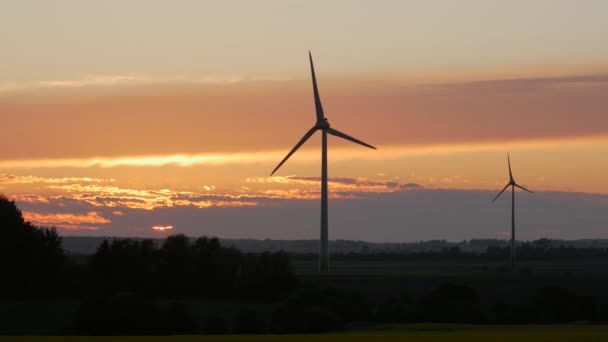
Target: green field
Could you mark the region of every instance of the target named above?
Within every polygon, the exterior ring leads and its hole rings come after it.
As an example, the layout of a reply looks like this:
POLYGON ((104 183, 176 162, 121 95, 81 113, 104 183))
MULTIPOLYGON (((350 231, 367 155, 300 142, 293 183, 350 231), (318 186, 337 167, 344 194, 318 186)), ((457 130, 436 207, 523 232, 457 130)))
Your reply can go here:
POLYGON ((0 342, 9 341, 63 341, 67 342, 86 341, 150 341, 154 342, 175 341, 293 341, 340 341, 344 340, 353 341, 451 341, 484 342, 488 341, 497 342, 506 341, 529 342, 547 341, 580 342, 608 341, 608 326, 591 325, 521 326, 483 326, 461 325, 418 324, 414 325, 393 325, 373 327, 366 330, 332 334, 312 335, 234 335, 212 336, 161 336, 101 337, 81 337, 77 336, 65 337, 0 336, 0 342))
MULTIPOLYGON (((301 281, 359 294, 362 302, 371 307, 382 306, 403 294, 415 299, 420 298, 441 284, 446 282, 465 285, 474 289, 480 298, 480 308, 491 315, 497 299, 511 303, 527 305, 537 289, 549 286, 558 286, 570 289, 578 294, 591 296, 597 301, 598 319, 606 319, 608 307, 608 262, 521 262, 527 272, 510 272, 502 262, 415 262, 393 261, 337 261, 332 263, 332 273, 320 276, 316 270, 316 261, 295 260, 294 268, 301 281)), ((336 340, 344 338, 366 340, 394 340, 425 341, 431 338, 450 340, 483 341, 491 339, 497 341, 518 339, 522 341, 608 341, 608 327, 594 325, 552 326, 512 326, 506 327, 486 326, 428 325, 403 325, 399 326, 383 326, 381 330, 351 331, 334 335, 316 335, 300 336, 295 340, 336 340)), ((74 323, 80 300, 68 300, 46 300, 0 301, 0 335, 32 334, 37 335, 57 335, 75 333, 74 323)), ((257 312, 267 323, 271 321, 271 314, 279 303, 201 300, 184 300, 186 306, 192 313, 197 325, 202 328, 210 315, 225 318, 230 332, 238 312, 245 309, 257 312)), ((145 339, 154 341, 175 340, 263 340, 258 336, 245 337, 207 336, 145 339)), ((83 338, 57 337, 56 341, 79 341, 83 338)), ((265 336, 264 340, 284 340, 286 336, 265 336)), ((166 305, 168 300, 156 300, 157 305, 166 305)), ((20 339, 1 337, 0 341, 12 341, 20 339)), ((103 341, 113 339, 99 338, 103 341)))
POLYGON ((371 300, 387 300, 405 291, 409 296, 420 296, 443 283, 448 282, 470 286, 483 298, 501 298, 505 300, 527 299, 535 289, 550 286, 560 286, 581 294, 590 295, 608 301, 604 288, 608 288, 608 261, 580 261, 566 262, 544 261, 522 261, 515 272, 511 272, 507 262, 445 261, 392 261, 388 260, 370 261, 335 261, 331 263, 331 273, 322 275, 317 272, 317 262, 313 260, 295 260, 293 264, 295 273, 304 281, 358 293, 371 300))
MULTIPOLYGON (((442 276, 450 277, 475 276, 512 276, 508 260, 502 261, 404 261, 382 260, 351 260, 347 261, 338 260, 330 262, 331 274, 338 276, 405 276, 409 277, 442 276)), ((523 274, 531 276, 608 276, 608 261, 595 260, 589 261, 534 261, 520 260, 515 274, 523 274)), ((319 276, 317 260, 296 260, 292 261, 294 272, 301 276, 319 276)))

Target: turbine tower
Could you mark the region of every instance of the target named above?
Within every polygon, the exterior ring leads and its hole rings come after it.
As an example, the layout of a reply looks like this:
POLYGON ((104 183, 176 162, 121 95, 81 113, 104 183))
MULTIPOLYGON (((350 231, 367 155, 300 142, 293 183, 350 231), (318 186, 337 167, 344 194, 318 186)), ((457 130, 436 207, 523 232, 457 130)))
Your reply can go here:
POLYGON ((330 127, 330 125, 324 113, 319 95, 311 52, 309 55, 316 113, 316 123, 303 137, 287 155, 276 167, 272 172, 271 177, 287 160, 294 153, 318 130, 322 130, 322 147, 321 202, 321 217, 320 240, 320 253, 319 268, 322 273, 328 272, 329 268, 328 241, 328 188, 327 165, 327 133, 364 146, 369 148, 376 149, 375 147, 330 127))
POLYGON ((515 265, 515 209, 514 205, 515 195, 514 196, 515 191, 515 187, 519 188, 530 193, 534 193, 533 192, 520 185, 516 183, 513 177, 511 167, 509 154, 507 152, 508 162, 509 176, 509 180, 508 184, 504 187, 492 201, 493 204, 503 192, 511 185, 512 199, 511 232, 510 250, 511 268, 514 269, 515 265))

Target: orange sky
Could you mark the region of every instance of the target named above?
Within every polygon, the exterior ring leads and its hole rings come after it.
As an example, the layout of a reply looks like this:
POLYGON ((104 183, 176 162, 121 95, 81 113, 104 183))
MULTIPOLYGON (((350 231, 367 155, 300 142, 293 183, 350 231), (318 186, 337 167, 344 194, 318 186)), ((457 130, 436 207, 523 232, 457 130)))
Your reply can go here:
MULTIPOLYGON (((221 152, 266 151, 293 144, 314 121, 309 80, 289 81, 259 81, 220 85, 167 84, 160 86, 119 86, 57 89, 50 93, 30 91, 12 95, 0 96, 0 112, 5 113, 4 122, 9 129, 3 135, 10 140, 21 140, 20 148, 0 151, 1 159, 150 155, 186 153, 203 154, 221 152), (19 139, 29 135, 36 139, 19 139)), ((608 74, 514 79, 453 83, 409 84, 405 81, 359 80, 352 82, 330 79, 320 85, 327 114, 334 126, 365 138, 379 145, 417 145, 513 141, 598 136, 606 135, 605 109, 608 101, 604 95, 608 90, 608 74)))
MULTIPOLYGON (((93 231, 113 224, 113 219, 99 209, 111 209, 111 217, 125 210, 155 211, 164 208, 244 208, 261 205, 255 198, 294 200, 318 199, 318 181, 301 181, 296 177, 319 177, 319 137, 312 140, 287 163, 275 179, 267 178, 273 167, 315 121, 308 80, 215 80, 209 84, 160 80, 155 85, 119 77, 106 84, 74 84, 15 90, 0 95, 0 108, 6 128, 2 135, 14 148, 0 150, 0 191, 35 207, 25 211, 29 219, 38 224, 47 224, 80 231, 93 231), (70 199, 60 210, 46 212, 40 205, 70 199)), ((500 190, 507 177, 505 155, 510 150, 517 182, 537 191, 608 193, 603 175, 608 174, 608 163, 597 157, 608 153, 608 137, 606 117, 608 76, 598 74, 430 83, 375 79, 347 80, 338 78, 319 81, 325 110, 333 126, 379 147, 378 151, 370 151, 330 138, 330 176, 351 179, 345 188, 339 182, 331 184, 332 199, 355 198, 364 193, 392 193, 411 183, 438 189, 500 190)), ((172 225, 171 218, 152 226, 172 225)))

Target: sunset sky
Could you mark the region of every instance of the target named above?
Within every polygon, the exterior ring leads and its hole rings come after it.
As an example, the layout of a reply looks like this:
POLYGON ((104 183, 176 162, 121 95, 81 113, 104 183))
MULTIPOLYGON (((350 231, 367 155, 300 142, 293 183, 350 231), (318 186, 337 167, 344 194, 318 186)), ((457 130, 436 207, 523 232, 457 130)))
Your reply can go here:
POLYGON ((608 238, 608 26, 606 1, 259 1, 24 1, 0 3, 0 192, 17 201, 27 218, 36 224, 57 226, 63 235, 163 236, 173 233, 239 238, 314 239, 319 235, 320 137, 319 132, 272 177, 268 174, 315 122, 308 53, 312 51, 324 110, 333 127, 379 147, 374 151, 329 137, 330 238, 381 241, 410 241, 436 239, 504 238, 510 227, 510 205, 507 195, 491 205, 490 201, 508 180, 506 153, 510 151, 515 180, 537 193, 517 192, 518 238, 608 238))

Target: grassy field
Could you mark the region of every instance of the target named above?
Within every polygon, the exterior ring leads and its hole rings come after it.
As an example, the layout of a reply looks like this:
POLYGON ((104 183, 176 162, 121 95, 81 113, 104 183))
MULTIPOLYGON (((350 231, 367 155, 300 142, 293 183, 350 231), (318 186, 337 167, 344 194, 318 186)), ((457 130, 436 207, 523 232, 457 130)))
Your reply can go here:
MULTIPOLYGON (((333 262, 331 274, 318 275, 316 261, 295 261, 295 270, 302 282, 327 286, 354 293, 360 294, 362 302, 372 305, 382 305, 403 294, 414 299, 420 298, 442 283, 452 283, 470 286, 480 296, 480 306, 486 312, 490 312, 498 299, 511 303, 527 305, 536 289, 549 286, 558 286, 570 289, 578 294, 591 296, 597 300, 603 317, 607 317, 608 303, 608 264, 604 262, 524 262, 521 266, 527 268, 526 272, 509 272, 504 263, 445 262, 366 261, 333 262)), ((494 340, 501 341, 504 335, 528 341, 523 337, 544 334, 543 340, 566 341, 608 341, 607 328, 595 326, 515 327, 490 327, 485 326, 467 327, 447 326, 446 330, 438 326, 405 325, 396 327, 385 327, 380 331, 351 332, 347 334, 300 337, 296 340, 317 339, 334 340, 340 338, 394 340, 406 339, 425 341, 428 336, 465 339, 469 341, 483 340, 495 334, 494 340), (587 335, 602 337, 594 339, 583 339, 587 335)), ((56 335, 74 332, 74 320, 79 304, 79 300, 28 300, 24 301, 0 301, 0 335, 13 334, 56 335)), ((256 311, 268 322, 277 303, 234 302, 203 300, 188 300, 185 305, 192 313, 197 324, 202 328, 210 315, 223 317, 230 326, 237 313, 244 309, 256 311)), ((76 341, 80 339, 58 338, 55 340, 76 341)), ((209 340, 197 336, 191 340, 209 340)), ((225 337, 217 337, 221 340, 231 340, 225 337)), ((11 340, 0 337, 0 341, 11 340)), ((249 337, 256 341, 260 337, 249 337)))
MULTIPOLYGON (((0 301, 0 335, 19 335, 25 332, 37 335, 54 335, 68 333, 74 333, 74 324, 73 320, 78 310, 79 301, 75 300, 29 300, 25 301, 0 301)), ((239 310, 253 310, 268 317, 275 304, 269 303, 202 300, 188 300, 187 306, 200 326, 204 325, 206 318, 210 315, 220 316, 230 322, 239 310)), ((161 305, 167 305, 169 301, 158 299, 157 303, 161 305)))
POLYGON ((297 260, 293 263, 295 272, 304 281, 359 293, 364 297, 382 301, 404 292, 411 296, 420 296, 443 283, 448 282, 470 286, 483 298, 501 298, 505 300, 525 299, 536 289, 549 286, 558 286, 568 288, 580 294, 589 295, 608 300, 604 289, 608 287, 608 262, 600 261, 555 262, 539 261, 522 261, 515 272, 510 271, 507 262, 454 262, 444 261, 432 262, 379 260, 381 261, 335 261, 331 263, 331 274, 320 275, 317 270, 317 262, 313 260, 297 260))
POLYGON ((126 337, 81 337, 77 336, 65 337, 58 336, 54 337, 44 336, 37 337, 27 336, 0 336, 0 342, 17 341, 63 341, 67 342, 88 341, 149 341, 153 342, 178 341, 304 341, 411 341, 416 342, 437 341, 498 342, 505 341, 531 342, 544 341, 567 342, 580 342, 608 341, 608 326, 589 325, 523 326, 483 326, 461 325, 417 324, 415 325, 393 325, 372 327, 366 330, 332 334, 312 335, 235 335, 213 336, 166 336, 142 337, 138 336, 126 337))
MULTIPOLYGON (((508 276, 512 275, 508 261, 454 261, 395 261, 389 260, 367 261, 330 261, 331 275, 360 276, 408 276, 412 277, 423 276, 477 276, 508 276)), ((515 274, 523 274, 531 276, 608 276, 608 261, 519 261, 515 274)), ((318 275, 318 260, 294 260, 292 263, 295 273, 302 276, 318 275)))

